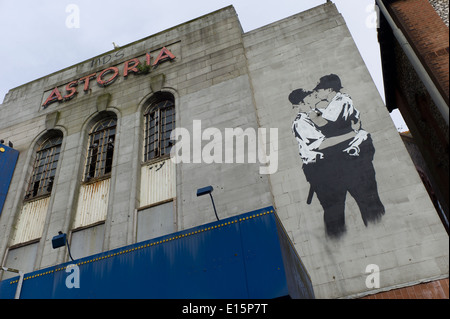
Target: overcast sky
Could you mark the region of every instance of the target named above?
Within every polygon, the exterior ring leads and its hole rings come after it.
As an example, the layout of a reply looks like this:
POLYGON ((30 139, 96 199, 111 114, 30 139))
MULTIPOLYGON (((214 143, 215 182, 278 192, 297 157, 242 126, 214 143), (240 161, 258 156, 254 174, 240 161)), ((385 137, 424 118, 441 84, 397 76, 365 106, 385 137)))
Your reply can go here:
MULTIPOLYGON (((145 0, 108 0, 42 0, 38 1, 22 0, 0 0, 0 60, 2 64, 0 74, 0 103, 9 90, 16 87, 113 49, 112 41, 122 46, 232 4, 238 14, 243 30, 247 32, 268 24, 325 3, 326 0, 176 0, 165 1, 145 0), (74 8, 79 11, 79 24, 72 18, 75 13, 74 8)), ((375 0, 333 0, 337 7, 344 17, 353 37, 383 99, 384 95, 380 60, 373 9, 375 0)), ((406 126, 396 120, 396 127, 402 131, 406 126)))

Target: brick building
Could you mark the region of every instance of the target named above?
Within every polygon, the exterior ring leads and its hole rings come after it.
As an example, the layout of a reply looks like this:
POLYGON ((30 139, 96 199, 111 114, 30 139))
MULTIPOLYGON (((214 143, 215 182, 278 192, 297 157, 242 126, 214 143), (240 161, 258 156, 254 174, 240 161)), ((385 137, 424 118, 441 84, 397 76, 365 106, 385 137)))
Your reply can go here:
POLYGON ((1 175, 12 177, 0 190, 5 191, 0 219, 0 258, 2 266, 23 271, 23 278, 3 272, 0 284, 0 296, 11 298, 20 286, 23 297, 68 298, 142 297, 187 298, 273 298, 278 297, 357 298, 423 283, 448 280, 448 236, 363 61, 343 19, 332 2, 327 3, 244 34, 232 5, 72 66, 10 90, 0 108, 0 138, 4 140, 0 157, 16 152, 17 156, 6 161, 16 166, 1 175), (82 287, 68 289, 66 272, 78 268, 82 287), (212 185, 217 221, 209 198, 200 195, 209 193, 212 185), (65 237, 71 248, 60 245, 65 237), (281 286, 273 278, 286 281, 281 286))
MULTIPOLYGON (((399 109, 426 163, 429 174, 428 178, 433 186, 433 190, 445 212, 441 219, 448 220, 449 214, 449 135, 448 126, 449 80, 449 40, 448 17, 448 1, 404 0, 400 1, 376 1, 381 9, 381 14, 379 34, 386 99, 386 104, 389 110, 399 109)), ((448 221, 446 225, 448 230, 448 221)))

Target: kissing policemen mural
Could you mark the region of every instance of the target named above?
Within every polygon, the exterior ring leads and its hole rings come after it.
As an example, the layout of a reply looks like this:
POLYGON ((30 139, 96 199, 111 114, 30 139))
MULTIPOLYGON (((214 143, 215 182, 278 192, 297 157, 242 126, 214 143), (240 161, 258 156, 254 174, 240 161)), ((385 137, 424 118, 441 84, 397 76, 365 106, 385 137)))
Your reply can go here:
POLYGON ((342 88, 340 78, 334 74, 321 77, 316 87, 311 90, 298 89, 291 92, 288 100, 295 106, 299 106, 299 112, 293 123, 292 130, 299 146, 299 152, 303 165, 303 170, 310 187, 307 203, 310 204, 315 193, 323 208, 326 233, 331 238, 338 238, 346 232, 345 221, 345 202, 347 191, 354 198, 359 208, 363 222, 367 226, 369 222, 376 222, 380 220, 385 211, 382 203, 379 198, 374 168, 372 162, 375 150, 369 133, 362 128, 360 113, 354 106, 351 97, 347 94, 341 92, 342 88))

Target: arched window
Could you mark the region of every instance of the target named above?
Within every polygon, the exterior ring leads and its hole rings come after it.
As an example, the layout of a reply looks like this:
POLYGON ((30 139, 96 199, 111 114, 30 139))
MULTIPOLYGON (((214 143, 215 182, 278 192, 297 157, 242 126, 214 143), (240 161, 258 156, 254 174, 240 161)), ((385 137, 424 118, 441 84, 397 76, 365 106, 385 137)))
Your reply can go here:
POLYGON ((84 176, 84 181, 88 182, 92 179, 96 179, 111 175, 113 156, 117 121, 115 117, 109 117, 102 120, 94 126, 89 135, 89 144, 84 176))
POLYGON ((144 161, 148 161, 169 155, 172 145, 170 138, 171 131, 175 128, 175 108, 174 99, 172 95, 168 93, 159 93, 144 114, 145 124, 144 156, 144 161))
POLYGON ((25 200, 31 200, 43 196, 50 195, 53 185, 57 166, 61 150, 62 134, 59 133, 48 138, 40 145, 36 153, 32 175, 29 182, 25 197, 25 200))
POLYGON ((175 129, 175 100, 173 95, 167 92, 157 92, 151 98, 147 100, 143 109, 144 129, 143 143, 144 161, 141 166, 139 207, 136 216, 136 240, 141 241, 173 233, 176 229, 174 222, 176 214, 175 206, 176 194, 176 167, 174 162, 170 158, 170 154, 172 143, 170 136, 173 129, 175 129))

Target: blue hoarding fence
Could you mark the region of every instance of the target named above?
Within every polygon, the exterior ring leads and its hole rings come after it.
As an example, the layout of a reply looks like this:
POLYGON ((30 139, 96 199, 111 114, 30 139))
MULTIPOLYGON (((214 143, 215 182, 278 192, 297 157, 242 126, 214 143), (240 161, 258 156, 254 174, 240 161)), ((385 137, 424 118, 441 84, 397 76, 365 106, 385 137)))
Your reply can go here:
MULTIPOLYGON (((131 245, 76 260, 30 273, 25 274, 20 298, 126 298, 141 299, 145 298, 168 299, 261 299, 289 297, 294 298, 315 298, 310 278, 286 233, 272 206, 247 213, 131 245)), ((0 282, 0 298, 13 298, 19 279, 16 277, 0 282)))
POLYGON ((0 143, 0 215, 1 217, 2 210, 4 205, 11 181, 16 164, 18 158, 19 152, 10 147, 0 143))

